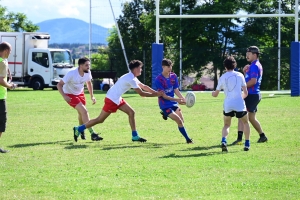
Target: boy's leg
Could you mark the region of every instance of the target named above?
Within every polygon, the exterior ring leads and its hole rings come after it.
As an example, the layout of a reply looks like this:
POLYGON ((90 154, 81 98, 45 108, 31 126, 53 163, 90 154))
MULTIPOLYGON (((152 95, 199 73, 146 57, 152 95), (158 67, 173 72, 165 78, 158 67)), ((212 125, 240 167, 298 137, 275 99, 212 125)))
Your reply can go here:
MULTIPOLYGON (((6 126, 7 117, 6 108, 6 104, 5 100, 0 100, 0 139, 3 132, 5 132, 6 126)), ((0 149, 0 153, 7 153, 8 151, 1 148, 0 149)))
POLYGON ((249 112, 249 120, 252 125, 258 133, 259 133, 260 137, 258 141, 258 143, 260 143, 267 142, 268 140, 268 139, 265 135, 263 131, 260 123, 257 119, 256 116, 256 112, 249 112))
POLYGON ((243 124, 244 130, 243 129, 245 136, 245 142, 244 151, 248 151, 250 148, 250 127, 248 118, 248 114, 245 114, 244 116, 239 119, 243 124))
MULTIPOLYGON (((80 126, 76 127, 73 128, 74 132, 74 139, 77 143, 77 139, 81 132, 85 131, 84 130, 93 126, 100 123, 103 123, 107 117, 112 113, 108 112, 105 112, 107 111, 102 110, 99 116, 96 118, 90 120, 86 123, 80 126)), ((94 133, 92 136, 91 134, 92 140, 96 140, 96 141, 100 140, 104 139, 103 138, 94 133), (98 137, 93 139, 93 137, 94 134, 98 136, 98 137)))
POLYGON ((188 134, 185 129, 182 118, 177 113, 182 112, 178 110, 180 110, 180 108, 176 108, 178 109, 176 111, 169 114, 169 117, 177 123, 178 127, 178 128, 180 132, 184 137, 185 138, 187 143, 190 144, 194 143, 193 142, 192 140, 188 135, 188 134))
POLYGON ((122 111, 128 115, 129 122, 132 132, 132 141, 144 142, 148 141, 146 139, 139 137, 138 133, 136 129, 135 116, 135 112, 131 106, 130 106, 126 101, 123 105, 118 108, 118 109, 122 111))

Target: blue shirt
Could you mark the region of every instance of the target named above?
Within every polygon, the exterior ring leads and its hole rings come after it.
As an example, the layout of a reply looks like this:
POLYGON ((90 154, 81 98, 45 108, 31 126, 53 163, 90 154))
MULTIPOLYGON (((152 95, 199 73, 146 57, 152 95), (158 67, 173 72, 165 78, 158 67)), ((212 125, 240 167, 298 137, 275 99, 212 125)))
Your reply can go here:
MULTIPOLYGON (((167 78, 165 77, 161 74, 156 77, 155 82, 156 87, 158 91, 164 91, 164 92, 166 95, 174 98, 174 89, 176 89, 179 87, 178 84, 178 79, 176 75, 176 74, 171 72, 169 77, 167 78)), ((173 106, 178 106, 178 104, 176 101, 172 101, 162 98, 164 97, 159 97, 158 100, 158 102, 160 109, 164 109, 169 108, 173 106)))
POLYGON ((252 62, 248 70, 247 72, 246 70, 245 79, 246 83, 252 79, 253 78, 257 79, 257 80, 256 84, 251 87, 248 87, 248 93, 251 94, 259 94, 260 92, 260 87, 262 79, 263 69, 261 63, 257 60, 256 60, 252 62))

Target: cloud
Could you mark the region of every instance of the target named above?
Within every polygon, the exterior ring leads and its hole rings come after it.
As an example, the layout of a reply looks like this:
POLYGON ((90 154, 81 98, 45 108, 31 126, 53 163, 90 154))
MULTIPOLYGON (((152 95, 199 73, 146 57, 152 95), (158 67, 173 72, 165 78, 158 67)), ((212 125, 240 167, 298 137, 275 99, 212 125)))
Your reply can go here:
MULTIPOLYGON (((1 6, 7 7, 7 10, 11 12, 20 12, 25 14, 29 20, 36 24, 37 23, 47 20, 68 17, 80 19, 84 21, 89 23, 90 17, 90 0, 13 0, 13 4, 11 0, 0 0, 1 6)), ((114 24, 114 20, 109 2, 109 0, 91 0, 92 4, 91 12, 92 23, 100 25, 109 28, 114 24)), ((126 0, 111 0, 112 6, 114 10, 115 17, 118 18, 121 13, 121 5, 126 0)))

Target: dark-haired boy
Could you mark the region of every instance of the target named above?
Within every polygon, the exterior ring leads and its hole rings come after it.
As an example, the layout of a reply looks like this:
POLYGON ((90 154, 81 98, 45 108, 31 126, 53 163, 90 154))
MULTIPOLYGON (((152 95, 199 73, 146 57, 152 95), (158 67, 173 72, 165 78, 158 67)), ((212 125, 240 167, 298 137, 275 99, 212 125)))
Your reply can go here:
POLYGON ((225 68, 227 72, 220 77, 216 90, 212 92, 212 97, 217 97, 221 89, 225 90, 224 91, 225 97, 223 106, 224 122, 224 126, 222 130, 222 139, 221 143, 222 151, 227 152, 227 137, 229 133, 229 129, 231 124, 231 119, 235 116, 240 119, 243 123, 244 130, 245 136, 245 144, 244 151, 248 151, 250 148, 250 128, 248 120, 248 116, 244 100, 245 97, 247 97, 248 93, 246 86, 245 80, 242 74, 233 70, 236 66, 236 62, 234 58, 230 56, 225 59, 223 63, 225 68), (241 91, 242 88, 243 94, 241 91))
POLYGON ((183 115, 181 111, 181 109, 178 105, 178 104, 185 105, 186 103, 185 99, 181 93, 179 89, 178 79, 176 74, 172 72, 173 62, 169 59, 163 59, 162 62, 162 66, 163 70, 162 73, 157 76, 155 80, 155 84, 158 91, 163 91, 164 95, 158 98, 158 103, 161 110, 161 113, 166 121, 167 117, 169 117, 170 118, 177 123, 179 131, 185 139, 187 144, 192 144, 193 140, 189 137, 187 132, 184 126, 184 120, 183 115), (175 93, 176 95, 179 98, 175 98, 175 93))
MULTIPOLYGON (((58 90, 66 102, 72 107, 77 110, 79 123, 81 125, 89 121, 89 115, 86 106, 86 100, 84 92, 84 84, 86 83, 93 104, 95 104, 96 100, 93 94, 93 89, 91 81, 92 77, 90 70, 90 60, 85 57, 78 59, 78 67, 73 70, 69 71, 57 85, 58 90)), ((99 141, 104 139, 94 132, 93 128, 89 128, 89 133, 90 131, 92 141, 99 141)), ((81 134, 81 138, 85 140, 85 135, 83 131, 81 134)), ((77 142, 77 137, 75 141, 77 142)))
MULTIPOLYGON (((256 115, 257 111, 257 107, 261 100, 260 87, 262 79, 263 72, 263 68, 260 62, 259 61, 259 56, 261 52, 257 46, 249 46, 251 47, 247 48, 246 57, 247 61, 251 63, 250 65, 246 65, 243 69, 244 74, 248 92, 248 96, 245 98, 245 102, 249 117, 249 120, 252 125, 258 133, 260 137, 257 142, 259 143, 263 143, 268 141, 268 139, 263 131, 263 130, 259 121, 257 120, 256 115)), ((243 124, 239 122, 238 125, 238 135, 237 140, 232 143, 233 144, 237 144, 241 143, 243 134, 244 133, 240 130, 243 130, 243 124)))
POLYGON ((120 110, 127 114, 129 119, 129 123, 132 131, 132 141, 144 142, 148 141, 145 139, 140 137, 136 129, 135 118, 135 112, 131 106, 122 98, 122 95, 130 89, 133 88, 140 96, 147 97, 153 97, 162 96, 163 92, 158 92, 154 90, 148 86, 141 83, 136 77, 141 75, 143 63, 138 60, 132 60, 129 65, 130 72, 125 74, 119 78, 117 82, 109 89, 106 95, 104 102, 105 103, 99 116, 96 118, 89 121, 83 125, 79 126, 73 128, 75 141, 76 141, 81 132, 88 128, 100 123, 103 123, 108 116, 112 113, 114 113, 118 110, 120 110))

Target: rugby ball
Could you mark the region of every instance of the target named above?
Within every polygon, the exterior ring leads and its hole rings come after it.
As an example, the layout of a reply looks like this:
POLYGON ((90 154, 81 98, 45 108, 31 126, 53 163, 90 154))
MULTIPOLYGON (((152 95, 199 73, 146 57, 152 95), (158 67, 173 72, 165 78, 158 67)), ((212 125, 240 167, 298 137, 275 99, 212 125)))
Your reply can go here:
POLYGON ((185 99, 186 101, 186 106, 190 108, 191 107, 195 104, 196 98, 195 94, 192 92, 187 92, 185 99))

